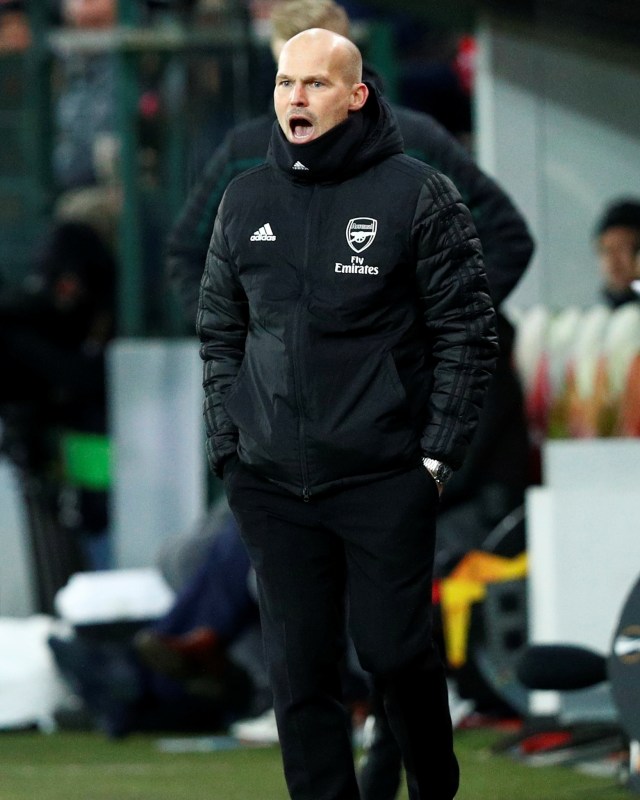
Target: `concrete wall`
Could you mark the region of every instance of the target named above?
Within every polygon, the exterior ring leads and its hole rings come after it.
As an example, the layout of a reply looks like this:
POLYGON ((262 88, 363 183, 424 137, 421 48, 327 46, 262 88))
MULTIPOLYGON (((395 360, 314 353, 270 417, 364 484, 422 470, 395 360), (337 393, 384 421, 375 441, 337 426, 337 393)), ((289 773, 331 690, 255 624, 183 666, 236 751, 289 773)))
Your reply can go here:
MULTIPOLYGON (((527 497, 527 532, 529 567, 528 603, 529 609, 529 639, 537 643, 558 642, 583 646, 605 655, 610 653, 613 637, 625 600, 638 579, 640 568, 640 540, 637 523, 638 485, 640 478, 640 443, 637 439, 549 440, 543 449, 545 484, 529 490, 527 497)), ((598 689, 575 693, 532 693, 531 711, 550 714, 561 712, 568 717, 595 718, 612 715, 611 700, 598 689)))
POLYGON ((598 298, 598 273, 590 236, 594 222, 607 201, 624 194, 640 195, 640 57, 634 59, 605 43, 596 48, 593 44, 549 33, 546 39, 538 32, 484 18, 478 30, 479 56, 476 98, 477 160, 507 188, 528 218, 537 241, 537 255, 528 274, 509 301, 512 305, 525 307, 542 302, 556 309, 569 304, 590 305, 598 298))
POLYGON ((0 617, 21 617, 28 616, 34 612, 36 607, 32 554, 25 509, 17 470, 4 456, 0 458, 0 617))
POLYGON ((206 506, 206 473, 202 411, 201 363, 196 338, 180 340, 119 339, 112 345, 109 355, 109 393, 110 423, 113 451, 112 527, 114 564, 118 569, 154 566, 161 546, 168 538, 187 532, 204 514, 206 506))

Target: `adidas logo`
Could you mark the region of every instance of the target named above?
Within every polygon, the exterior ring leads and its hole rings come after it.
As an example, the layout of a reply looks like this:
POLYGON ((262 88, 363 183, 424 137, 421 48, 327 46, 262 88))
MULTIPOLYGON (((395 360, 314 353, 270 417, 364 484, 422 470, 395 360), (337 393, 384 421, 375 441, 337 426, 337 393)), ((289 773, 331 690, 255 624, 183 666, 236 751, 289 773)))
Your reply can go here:
POLYGON ((292 168, 292 169, 297 170, 301 170, 308 171, 309 168, 308 168, 303 164, 300 161, 296 161, 292 168))
POLYGON ((276 237, 269 223, 264 223, 266 224, 262 226, 250 236, 250 241, 275 241, 276 237))

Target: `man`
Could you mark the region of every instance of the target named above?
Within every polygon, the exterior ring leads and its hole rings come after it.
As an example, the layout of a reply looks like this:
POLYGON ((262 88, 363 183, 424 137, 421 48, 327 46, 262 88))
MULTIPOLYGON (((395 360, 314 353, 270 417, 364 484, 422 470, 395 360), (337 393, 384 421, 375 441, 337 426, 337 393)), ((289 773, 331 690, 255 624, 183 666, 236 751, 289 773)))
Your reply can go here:
POLYGON ((210 466, 222 479, 257 575, 263 635, 287 782, 292 800, 358 799, 347 716, 340 702, 338 668, 346 595, 349 612, 349 631, 361 662, 384 697, 390 722, 401 749, 412 799, 451 800, 458 784, 444 671, 432 641, 429 606, 438 496, 452 469, 461 466, 495 359, 494 316, 482 263, 481 249, 470 215, 451 182, 435 170, 402 154, 402 138, 388 105, 362 80, 360 52, 348 39, 323 29, 310 29, 290 39, 281 51, 274 95, 276 116, 267 163, 243 174, 229 185, 218 212, 201 287, 197 324, 204 363, 205 417, 210 466))
POLYGON ((2 447, 18 465, 25 500, 30 503, 27 520, 48 520, 47 525, 35 524, 31 534, 43 558, 39 562, 39 611, 51 613, 55 593, 78 569, 104 569, 109 563, 109 515, 108 476, 101 469, 107 444, 105 357, 114 333, 114 305, 117 265, 111 249, 90 225, 70 222, 55 222, 40 236, 32 270, 21 286, 0 291, 0 365, 3 377, 0 389, 0 427, 3 431, 2 447), (87 469, 72 466, 70 452, 77 446, 92 447, 92 472, 89 480, 83 480, 87 469))
POLYGON ((613 309, 629 301, 637 302, 638 296, 632 285, 638 277, 638 260, 640 253, 640 201, 633 198, 624 198, 615 201, 608 205, 597 222, 595 230, 595 242, 598 255, 601 274, 603 280, 602 293, 606 301, 613 309))
MULTIPOLYGON (((533 250, 533 243, 524 219, 511 200, 498 185, 478 168, 468 151, 431 116, 395 105, 394 109, 405 144, 406 153, 433 166, 453 181, 471 212, 482 243, 485 267, 494 304, 498 306, 514 288, 529 263, 533 250)), ((233 128, 211 157, 198 184, 194 187, 168 238, 167 267, 170 280, 179 298, 188 329, 192 329, 195 318, 201 277, 214 220, 223 192, 230 181, 247 168, 264 163, 274 119, 272 112, 233 128)), ((271 49, 276 63, 284 42, 299 32, 312 27, 320 27, 350 37, 350 21, 345 9, 332 0, 281 0, 274 4, 270 19, 272 28, 271 49)), ((243 735, 254 736, 253 724, 260 726, 259 736, 263 736, 265 723, 274 742, 277 737, 270 717, 248 722, 242 728, 243 735)), ((366 784, 379 790, 378 759, 372 757, 367 760, 366 784)), ((366 79, 379 85, 379 78, 365 66, 366 79)), ((368 800, 388 797, 377 790, 368 800)), ((381 736, 375 741, 381 745, 381 736)))
MULTIPOLYGON (((512 290, 526 269, 533 251, 533 243, 524 219, 505 192, 477 167, 470 154, 438 123, 429 115, 397 106, 393 108, 399 123, 406 153, 433 166, 453 181, 471 212, 482 243, 486 270, 494 303, 498 306, 512 290)), ((189 330, 193 329, 200 281, 215 217, 222 194, 231 179, 246 169, 264 163, 274 118, 271 112, 232 129, 206 165, 201 181, 194 187, 169 237, 167 247, 167 268, 170 280, 179 298, 189 330)), ((297 33, 312 27, 326 28, 349 38, 349 20, 343 8, 332 0, 282 0, 275 3, 271 16, 272 32, 271 48, 276 62, 283 43, 297 33)), ((378 76, 365 68, 366 79, 379 85, 378 76)))
MULTIPOLYGON (((110 51, 87 51, 64 50, 57 63, 57 80, 60 85, 54 107, 53 173, 58 189, 63 192, 79 191, 100 184, 98 157, 100 145, 117 140, 118 123, 117 88, 117 57, 110 51)), ((118 0, 62 0, 60 7, 64 27, 70 31, 108 31, 116 26, 118 0)))

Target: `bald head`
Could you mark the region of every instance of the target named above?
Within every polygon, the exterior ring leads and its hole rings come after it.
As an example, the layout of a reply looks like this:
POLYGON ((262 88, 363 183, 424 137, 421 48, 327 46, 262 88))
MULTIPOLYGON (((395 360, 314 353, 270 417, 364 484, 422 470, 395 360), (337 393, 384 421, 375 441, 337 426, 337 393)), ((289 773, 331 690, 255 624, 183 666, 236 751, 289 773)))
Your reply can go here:
POLYGON ((274 104, 279 123, 290 142, 302 144, 316 138, 346 119, 351 112, 362 110, 368 96, 368 88, 362 81, 362 59, 359 50, 350 40, 339 34, 323 29, 315 28, 301 32, 287 41, 280 54, 274 94, 274 104))
POLYGON ((312 28, 296 34, 283 45, 278 62, 279 68, 282 57, 300 54, 306 51, 312 54, 314 58, 325 59, 342 74, 344 81, 349 84, 360 82, 362 78, 362 56, 356 45, 350 40, 341 34, 322 28, 312 28))

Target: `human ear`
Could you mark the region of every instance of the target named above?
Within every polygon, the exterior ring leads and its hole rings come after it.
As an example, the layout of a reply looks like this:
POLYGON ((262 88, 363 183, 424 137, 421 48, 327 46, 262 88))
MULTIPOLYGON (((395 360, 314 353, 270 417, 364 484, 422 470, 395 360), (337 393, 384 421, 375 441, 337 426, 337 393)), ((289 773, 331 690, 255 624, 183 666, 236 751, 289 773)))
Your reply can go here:
POLYGON ((358 83, 353 86, 351 94, 351 99, 349 107, 349 111, 359 111, 365 104, 369 95, 369 90, 366 84, 362 83, 358 83))

